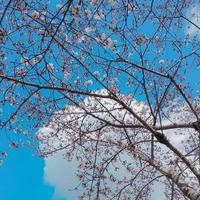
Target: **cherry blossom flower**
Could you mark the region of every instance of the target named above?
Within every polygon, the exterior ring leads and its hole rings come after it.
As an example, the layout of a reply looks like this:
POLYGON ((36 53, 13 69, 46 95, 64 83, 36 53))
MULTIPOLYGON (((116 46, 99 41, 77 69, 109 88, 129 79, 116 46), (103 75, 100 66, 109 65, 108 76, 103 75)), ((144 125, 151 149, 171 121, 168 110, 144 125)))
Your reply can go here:
POLYGON ((129 12, 133 12, 135 9, 135 7, 131 6, 132 5, 128 3, 127 6, 128 13, 129 12))
POLYGON ((72 15, 74 19, 78 16, 78 11, 79 13, 80 6, 78 6, 72 9, 72 15))
POLYGON ((46 11, 42 11, 41 13, 42 15, 47 16, 47 12, 46 11))
POLYGON ((18 144, 19 143, 13 142, 9 145, 10 147, 11 148, 18 148, 18 144))
POLYGON ((39 12, 35 11, 33 11, 33 13, 31 15, 32 18, 35 19, 39 18, 39 14, 40 16, 39 12))
POLYGON ((107 34, 103 33, 101 35, 101 40, 105 40, 106 39, 106 35, 107 34))
POLYGON ((113 49, 114 45, 114 42, 110 39, 112 38, 108 38, 107 41, 106 47, 110 49, 113 49))
POLYGON ((20 59, 21 63, 22 63, 26 66, 30 65, 29 64, 29 59, 25 57, 23 57, 22 59, 21 57, 21 61, 20 59))
POLYGON ((8 156, 7 151, 6 153, 5 151, 1 153, 2 157, 5 158, 8 156))
POLYGON ((89 18, 91 17, 91 11, 87 9, 84 10, 86 16, 89 18))
POLYGON ((148 38, 147 37, 143 35, 144 36, 140 35, 142 36, 138 36, 136 39, 136 44, 140 45, 146 42, 147 42, 148 38))
POLYGON ((69 40, 67 34, 63 34, 63 38, 64 42, 69 42, 69 40))
POLYGON ((21 76, 25 76, 26 74, 26 73, 25 69, 21 67, 22 68, 17 68, 16 73, 17 75, 21 76))
POLYGON ((45 29, 39 29, 39 33, 40 35, 44 35, 45 33, 45 29))
POLYGON ((85 32, 88 34, 94 30, 90 27, 86 27, 88 28, 85 28, 85 32))
POLYGON ((41 96, 42 95, 38 92, 39 93, 36 93, 32 96, 34 96, 36 100, 40 100, 41 96))
POLYGON ((42 16, 40 17, 40 21, 45 22, 45 18, 46 17, 42 16))
POLYGON ((80 77, 78 76, 74 81, 74 82, 76 85, 80 85, 80 77))
POLYGON ((38 62, 36 58, 34 58, 31 60, 33 65, 34 65, 38 62))
POLYGON ((42 55, 39 55, 35 57, 31 60, 33 65, 37 64, 42 58, 42 55))
POLYGON ((64 78, 67 80, 69 80, 71 77, 70 73, 68 72, 64 72, 64 78))
POLYGON ((57 9, 61 9, 62 7, 62 5, 61 4, 57 4, 56 7, 57 9))
POLYGON ((165 62, 162 58, 159 62, 160 65, 164 64, 165 62))
POLYGON ((101 12, 98 12, 98 13, 94 15, 94 19, 99 20, 103 18, 104 16, 103 12, 99 11, 101 12))
MULTIPOLYGON (((15 123, 16 121, 16 115, 15 115, 11 117, 12 122, 15 123)), ((14 99, 10 99, 10 101, 14 101, 14 99)))
POLYGON ((159 36, 155 36, 154 39, 155 41, 159 41, 160 40, 159 36))
POLYGON ((93 74, 96 76, 100 76, 100 75, 99 71, 95 71, 93 74))
POLYGON ((46 67, 49 72, 52 72, 54 67, 52 63, 47 64, 47 67, 46 67))
POLYGON ((92 80, 89 80, 85 81, 84 85, 86 86, 90 86, 94 83, 93 82, 92 80))
POLYGON ((77 38, 77 43, 80 43, 84 41, 85 40, 85 36, 84 35, 82 36, 77 38))

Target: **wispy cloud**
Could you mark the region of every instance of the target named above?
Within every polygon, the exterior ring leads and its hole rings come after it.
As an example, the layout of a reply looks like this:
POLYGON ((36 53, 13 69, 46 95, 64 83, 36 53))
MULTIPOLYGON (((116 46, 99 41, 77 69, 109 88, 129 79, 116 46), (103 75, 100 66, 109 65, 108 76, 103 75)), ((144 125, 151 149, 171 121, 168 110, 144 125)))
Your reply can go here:
POLYGON ((186 32, 188 34, 191 36, 194 36, 200 34, 200 29, 197 27, 200 27, 200 7, 197 3, 197 5, 190 8, 187 14, 187 19, 190 21, 187 21, 186 32))

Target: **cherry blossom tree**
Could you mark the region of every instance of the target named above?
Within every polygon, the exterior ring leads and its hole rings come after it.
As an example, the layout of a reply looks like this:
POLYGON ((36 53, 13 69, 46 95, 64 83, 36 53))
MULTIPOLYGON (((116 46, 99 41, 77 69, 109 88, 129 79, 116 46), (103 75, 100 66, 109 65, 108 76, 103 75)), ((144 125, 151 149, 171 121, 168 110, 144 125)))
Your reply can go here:
MULTIPOLYGON (((6 135, 12 149, 27 145, 34 150, 37 155, 44 157, 50 156, 62 150, 65 160, 75 159, 79 167, 77 173, 80 183, 75 189, 85 188, 79 199, 149 199, 152 193, 152 186, 156 181, 164 185, 166 199, 181 199, 200 200, 200 142, 199 95, 197 77, 200 63, 199 34, 200 29, 198 0, 165 0, 161 1, 131 0, 61 0, 58 5, 53 1, 21 0, 1 0, 0 29, 0 92, 1 114, 0 123, 1 129, 13 133, 6 135)), ((2 160, 8 155, 3 151, 2 160)))

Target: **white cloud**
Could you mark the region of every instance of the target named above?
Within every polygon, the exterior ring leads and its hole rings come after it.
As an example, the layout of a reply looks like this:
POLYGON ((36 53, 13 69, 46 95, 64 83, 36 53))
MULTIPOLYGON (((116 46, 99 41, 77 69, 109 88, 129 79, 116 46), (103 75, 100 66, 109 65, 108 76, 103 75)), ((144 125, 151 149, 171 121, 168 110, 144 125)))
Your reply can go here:
POLYGON ((52 199, 55 200, 59 198, 65 198, 69 200, 74 200, 78 199, 77 196, 77 192, 69 190, 72 189, 77 186, 78 181, 76 176, 75 173, 77 169, 77 164, 75 160, 71 162, 65 161, 67 160, 63 158, 63 151, 60 151, 55 154, 46 158, 45 159, 44 175, 44 179, 47 184, 51 186, 55 189, 54 195, 52 199))
MULTIPOLYGON (((66 108, 61 111, 57 112, 50 122, 48 127, 42 128, 38 131, 38 137, 41 142, 41 148, 44 152, 61 148, 71 142, 76 138, 80 137, 77 134, 79 129, 86 130, 93 130, 102 125, 97 118, 86 116, 83 109, 72 106, 66 106, 66 108), (54 131, 59 128, 58 132, 54 131), (70 127, 74 127, 73 131, 70 127), (46 142, 48 139, 48 146, 46 142), (66 135, 66 130, 67 132, 67 138, 66 135), (73 114, 69 113, 73 112, 73 114)), ((78 163, 74 157, 70 163, 62 156, 66 154, 66 150, 62 150, 46 158, 45 159, 44 176, 45 182, 55 188, 55 193, 53 199, 61 197, 67 200, 76 200, 78 197, 84 190, 81 186, 79 190, 71 191, 69 190, 76 187, 79 183, 77 176, 75 175, 78 168, 78 163)), ((119 108, 120 106, 109 99, 99 99, 101 104, 94 100, 94 98, 87 98, 81 104, 81 106, 86 108, 95 113, 95 115, 111 122, 116 122, 111 115, 107 113, 105 108, 112 109, 111 113, 119 120, 123 118, 125 111, 119 108), (103 109, 105 112, 101 113, 95 112, 95 111, 102 110, 102 106, 102 105, 106 106, 103 109)), ((172 121, 177 123, 180 122, 188 121, 188 119, 192 120, 190 111, 187 111, 187 106, 178 106, 175 108, 170 108, 168 109, 173 110, 167 120, 165 118, 164 124, 172 121)), ((149 117, 149 109, 144 103, 135 101, 129 97, 120 96, 136 113, 138 113, 145 121, 148 117, 148 122, 151 123, 151 119, 149 117)), ((183 150, 184 148, 182 143, 189 135, 183 132, 177 136, 173 131, 166 131, 168 137, 173 144, 183 150)), ((127 169, 118 162, 109 168, 110 172, 120 179, 124 176, 129 177, 134 176, 127 171, 127 169), (120 167, 119 171, 115 172, 114 168, 119 166, 120 167)), ((104 128, 103 132, 100 136, 100 138, 105 139, 110 136, 114 139, 120 138, 122 133, 114 131, 108 128, 104 128)), ((155 191, 150 199, 154 200, 156 195, 160 196, 159 200, 164 200, 163 191, 163 185, 156 182, 154 187, 155 191)), ((133 162, 133 157, 125 153, 120 155, 121 161, 125 160, 131 163, 130 167, 135 167, 137 172, 136 161, 133 162)), ((138 122, 127 113, 123 120, 130 124, 138 124, 138 122)), ((108 181, 109 186, 113 189, 115 188, 115 184, 108 181)), ((144 130, 138 134, 143 134, 143 137, 148 137, 144 130)), ((172 102, 169 104, 173 107, 174 105, 179 105, 178 102, 172 102)), ((140 149, 146 151, 147 146, 141 145, 140 149)), ((88 138, 96 138, 95 132, 94 135, 90 134, 88 138)), ((106 91, 100 91, 101 94, 106 94, 106 91)), ((168 150, 164 149, 164 154, 168 150)), ((128 133, 131 135, 133 130, 128 133)), ((86 148, 88 145, 86 141, 86 148)))
POLYGON ((186 33, 190 35, 190 36, 194 36, 200 34, 200 31, 196 26, 200 27, 200 7, 198 4, 195 6, 191 7, 188 13, 187 14, 187 18, 192 22, 192 23, 189 22, 187 22, 186 33), (191 24, 193 23, 194 23, 195 24, 191 24))
MULTIPOLYGON (((91 116, 85 116, 83 109, 72 106, 67 106, 65 111, 65 109, 56 113, 49 124, 49 127, 45 127, 40 129, 37 134, 38 138, 41 142, 41 151, 47 152, 60 147, 67 144, 75 138, 77 137, 76 133, 81 127, 82 131, 87 130, 91 131, 102 125, 98 120, 91 116), (74 128, 74 130, 68 129, 68 139, 66 139, 66 124, 74 128), (59 128, 58 137, 55 137, 57 128, 59 128), (84 122, 85 126, 82 126, 82 122, 84 122), (48 140, 48 146, 46 141, 48 140)), ((78 196, 80 196, 84 190, 81 186, 77 191, 71 191, 68 189, 72 189, 77 186, 79 182, 75 174, 78 168, 78 163, 74 157, 71 162, 66 161, 63 156, 66 152, 62 150, 46 158, 45 157, 44 178, 46 183, 54 187, 55 189, 54 199, 61 197, 72 200, 78 199, 78 196)), ((115 103, 109 99, 101 99, 100 102, 105 106, 103 109, 105 112, 95 113, 96 116, 106 119, 111 122, 114 122, 113 117, 106 111, 106 107, 108 109, 114 109, 110 112, 119 120, 124 116, 125 112, 124 110, 119 110, 119 104, 115 103)), ((141 102, 138 102, 132 99, 123 96, 120 98, 127 98, 123 101, 132 102, 132 106, 137 113, 145 119, 149 117, 149 112, 146 112, 148 109, 146 105, 141 102)), ((102 110, 102 104, 100 104, 92 98, 86 98, 79 106, 90 108, 88 109, 95 111, 102 110)), ((110 172, 116 175, 114 177, 123 178, 125 174, 129 174, 125 168, 126 167, 120 167, 119 171, 115 172, 114 168, 120 164, 116 164, 109 167, 110 172)), ((100 136, 103 139, 112 135, 112 138, 117 140, 119 138, 118 133, 115 133, 108 128, 104 128, 104 134, 100 136)), ((131 159, 129 155, 125 153, 125 154, 122 153, 120 157, 122 161, 123 160, 130 161, 131 159)), ((128 114, 125 116, 125 120, 133 123, 134 119, 128 114)), ((97 93, 105 95, 107 93, 103 90, 97 93)), ((114 188, 115 184, 109 183, 110 188, 114 188)), ((96 138, 95 132, 94 135, 90 135, 91 138, 96 138)))
MULTIPOLYGON (((84 191, 83 189, 73 190, 79 183, 79 182, 75 174, 76 173, 78 164, 77 164, 75 159, 74 158, 71 162, 65 161, 67 160, 63 158, 63 152, 59 152, 45 159, 44 175, 44 179, 45 183, 53 187, 54 189, 54 194, 52 198, 52 200, 56 200, 60 198, 63 198, 67 200, 78 200, 78 198, 82 193, 84 191)), ((159 200, 165 200, 164 191, 164 186, 160 183, 155 183, 155 184, 152 188, 154 191, 151 196, 150 200, 155 200, 159 195, 159 200)), ((119 172, 122 174, 126 173, 123 169, 119 172)))

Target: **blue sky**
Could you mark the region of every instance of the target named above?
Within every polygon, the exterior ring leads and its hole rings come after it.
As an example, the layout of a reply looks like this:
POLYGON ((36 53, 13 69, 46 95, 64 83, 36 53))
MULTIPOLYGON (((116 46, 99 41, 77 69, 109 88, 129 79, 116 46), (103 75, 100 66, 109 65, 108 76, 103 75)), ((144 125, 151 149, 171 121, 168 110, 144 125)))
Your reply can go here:
MULTIPOLYGON (((12 133, 4 130, 0 130, 0 153, 4 151, 8 152, 8 157, 4 161, 3 165, 0 168, 0 199, 5 200, 15 200, 13 199, 22 200, 52 200, 54 192, 54 188, 45 183, 44 178, 44 159, 38 157, 33 155, 33 151, 28 148, 20 147, 17 149, 12 149, 8 147, 10 142, 8 137, 5 135, 12 134, 12 139, 17 137, 12 133)), ((13 110, 9 107, 6 112, 4 110, 3 117, 0 112, 0 118, 6 119, 13 110)), ((53 9, 55 9, 55 3, 60 3, 60 1, 53 2, 47 1, 47 4, 53 9)), ((62 198, 56 197, 56 200, 67 200, 62 198)), ((12 54, 9 60, 14 60, 12 54)), ((29 125, 26 121, 24 125, 29 125)), ((15 59, 19 59, 16 56, 15 59)), ((6 108, 3 109, 6 110, 6 108)))
MULTIPOLYGON (((11 200, 16 199, 25 200, 29 199, 30 200, 50 200, 53 194, 54 189, 46 185, 43 180, 43 171, 44 163, 43 159, 33 156, 31 152, 28 148, 20 148, 17 150, 12 150, 8 151, 9 156, 7 158, 4 164, 0 169, 0 191, 2 200, 11 200)), ((61 200, 63 199, 58 199, 61 200)))

